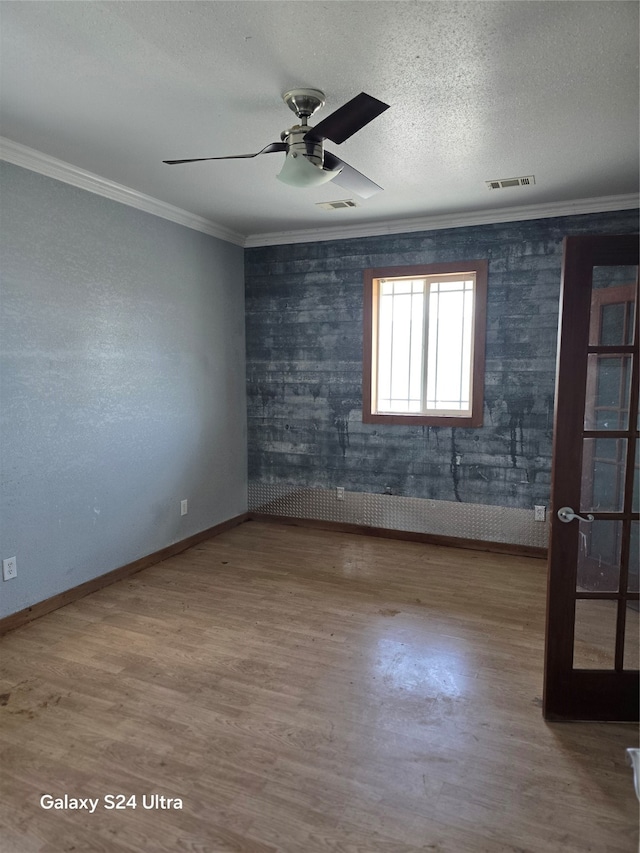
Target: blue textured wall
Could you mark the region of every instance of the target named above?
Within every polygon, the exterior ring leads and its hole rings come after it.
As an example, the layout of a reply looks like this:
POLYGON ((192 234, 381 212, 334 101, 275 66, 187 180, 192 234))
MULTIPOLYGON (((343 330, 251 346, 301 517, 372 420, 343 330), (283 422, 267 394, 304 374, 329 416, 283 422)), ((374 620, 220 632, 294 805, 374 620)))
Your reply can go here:
POLYGON ((638 211, 605 213, 405 234, 247 249, 245 253, 249 482, 330 488, 340 485, 349 490, 525 508, 549 501, 556 349, 563 236, 573 234, 630 233, 638 230, 638 211), (476 259, 489 258, 488 311, 484 421, 483 428, 432 428, 362 424, 361 415, 363 269, 370 267, 476 259))
POLYGON ((243 248, 4 162, 0 166, 2 184, 0 338, 0 557, 18 556, 18 578, 0 584, 0 618, 183 539, 246 510, 246 437, 243 248), (189 499, 189 514, 180 517, 180 500, 189 499))

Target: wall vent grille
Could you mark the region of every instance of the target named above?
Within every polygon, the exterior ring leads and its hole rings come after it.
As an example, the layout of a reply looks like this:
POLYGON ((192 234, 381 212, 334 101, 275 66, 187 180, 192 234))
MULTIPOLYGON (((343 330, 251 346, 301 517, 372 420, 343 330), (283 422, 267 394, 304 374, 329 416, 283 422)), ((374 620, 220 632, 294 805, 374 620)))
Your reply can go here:
POLYGON ((339 200, 327 202, 317 203, 316 207, 317 206, 325 210, 334 210, 348 208, 358 207, 360 205, 352 199, 347 199, 345 200, 339 200))
POLYGON ((514 178, 494 180, 485 182, 487 186, 490 190, 493 190, 519 186, 529 186, 535 184, 535 177, 532 175, 529 176, 517 177, 514 178))

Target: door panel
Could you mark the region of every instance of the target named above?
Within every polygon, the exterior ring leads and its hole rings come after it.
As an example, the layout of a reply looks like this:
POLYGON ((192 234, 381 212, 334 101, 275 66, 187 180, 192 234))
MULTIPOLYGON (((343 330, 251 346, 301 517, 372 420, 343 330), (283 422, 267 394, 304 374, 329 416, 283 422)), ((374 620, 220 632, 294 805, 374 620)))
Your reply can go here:
POLYGON ((544 713, 547 719, 602 720, 637 720, 639 711, 638 666, 639 615, 638 610, 638 499, 637 422, 640 361, 638 354, 638 236, 565 238, 564 248, 561 313, 556 392, 545 672, 544 713))

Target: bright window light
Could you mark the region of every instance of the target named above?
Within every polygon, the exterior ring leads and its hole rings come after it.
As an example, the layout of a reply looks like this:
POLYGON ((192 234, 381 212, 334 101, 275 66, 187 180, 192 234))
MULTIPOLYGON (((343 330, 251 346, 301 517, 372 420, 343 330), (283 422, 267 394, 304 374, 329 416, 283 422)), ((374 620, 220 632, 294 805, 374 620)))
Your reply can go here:
POLYGON ((468 419, 474 415, 474 395, 482 394, 479 359, 484 357, 484 303, 486 299, 486 278, 481 276, 482 340, 476 341, 478 325, 478 274, 473 268, 458 272, 405 276, 371 276, 367 297, 371 303, 366 322, 371 323, 370 334, 365 330, 365 360, 370 357, 370 365, 366 365, 365 374, 370 385, 370 411, 365 414, 383 417, 397 415, 468 419))

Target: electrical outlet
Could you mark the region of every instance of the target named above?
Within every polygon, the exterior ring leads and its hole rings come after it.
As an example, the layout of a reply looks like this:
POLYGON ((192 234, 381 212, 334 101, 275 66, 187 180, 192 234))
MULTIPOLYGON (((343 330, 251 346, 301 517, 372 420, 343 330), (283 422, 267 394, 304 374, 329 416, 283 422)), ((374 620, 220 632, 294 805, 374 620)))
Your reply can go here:
POLYGON ((534 522, 544 522, 546 519, 546 506, 542 505, 534 505, 534 522))
POLYGON ((181 511, 181 516, 187 515, 188 511, 188 501, 189 500, 185 499, 181 501, 180 507, 181 511))
POLYGON ((344 501, 345 497, 345 491, 344 487, 337 487, 336 490, 336 499, 340 501, 344 501))
POLYGON ((3 559, 3 578, 5 582, 9 580, 17 577, 17 560, 15 556, 9 558, 3 559))

